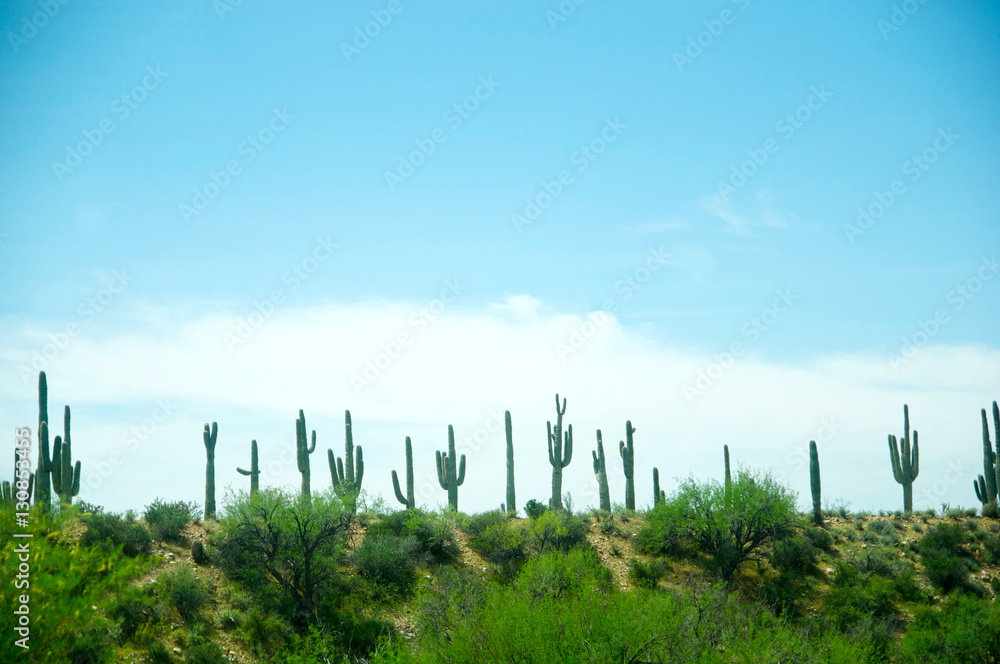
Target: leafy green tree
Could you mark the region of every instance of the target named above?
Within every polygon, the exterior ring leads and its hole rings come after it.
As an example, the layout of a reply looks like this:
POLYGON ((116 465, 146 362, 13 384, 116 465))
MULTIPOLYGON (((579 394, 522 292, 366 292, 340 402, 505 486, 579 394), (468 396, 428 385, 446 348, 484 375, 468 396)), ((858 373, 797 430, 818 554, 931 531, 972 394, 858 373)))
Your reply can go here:
POLYGON ((672 497, 656 506, 650 514, 648 530, 639 538, 644 549, 655 549, 657 537, 673 538, 662 543, 662 550, 685 550, 685 543, 708 555, 711 567, 722 580, 729 580, 744 561, 761 557, 768 547, 792 535, 794 531, 796 497, 789 489, 767 474, 740 470, 728 487, 716 481, 700 483, 692 478, 684 481, 672 497), (685 542, 675 542, 679 535, 685 542))
POLYGON ((238 573, 247 568, 259 570, 275 582, 295 603, 298 622, 305 623, 315 614, 322 595, 329 590, 342 554, 342 542, 351 522, 350 516, 332 490, 312 495, 311 500, 300 494, 293 495, 279 489, 270 488, 250 497, 242 493, 227 509, 220 535, 215 541, 221 565, 229 572, 238 573))

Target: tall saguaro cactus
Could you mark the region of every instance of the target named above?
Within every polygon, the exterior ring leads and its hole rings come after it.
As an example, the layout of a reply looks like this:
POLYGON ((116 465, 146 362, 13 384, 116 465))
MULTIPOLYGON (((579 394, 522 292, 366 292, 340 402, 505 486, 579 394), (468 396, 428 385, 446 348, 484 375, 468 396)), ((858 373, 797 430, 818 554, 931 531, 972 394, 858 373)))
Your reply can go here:
POLYGON ((632 425, 630 421, 626 421, 626 441, 620 441, 619 449, 623 464, 624 473, 626 478, 626 493, 625 497, 626 509, 635 511, 634 459, 633 435, 636 430, 632 425))
POLYGON ((52 458, 52 481, 57 494, 60 498, 60 503, 64 505, 71 505, 73 497, 79 494, 80 484, 81 464, 78 460, 74 466, 72 459, 70 430, 71 426, 71 415, 70 408, 67 404, 64 409, 64 437, 56 436, 54 440, 54 446, 52 458))
POLYGON ((510 516, 516 516, 517 512, 515 488, 514 457, 511 416, 509 409, 505 414, 506 459, 507 472, 506 491, 506 510, 510 516))
POLYGON ((904 403, 904 434, 902 439, 897 442, 896 436, 889 434, 888 439, 893 474, 895 481, 903 486, 904 500, 904 512, 908 514, 912 513, 912 483, 917 478, 919 471, 919 458, 918 435, 916 430, 913 431, 911 444, 910 428, 908 412, 908 406, 904 403))
POLYGON ((569 425, 567 431, 563 433, 563 418, 567 406, 565 397, 560 408, 559 395, 555 394, 557 415, 556 425, 553 430, 551 422, 547 422, 548 438, 548 449, 549 461, 552 468, 552 473, 550 509, 562 509, 562 470, 571 463, 573 448, 572 425, 569 425))
MULTIPOLYGON (((993 450, 993 445, 990 438, 986 409, 981 409, 983 437, 984 474, 980 475, 974 484, 977 497, 983 505, 997 501, 1000 487, 1000 466, 997 462, 997 455, 993 450)), ((997 446, 1000 450, 1000 410, 996 401, 993 401, 993 408, 994 430, 997 438, 997 446)))
POLYGON ((654 467, 653 470, 653 503, 654 507, 659 504, 666 502, 666 492, 660 489, 658 468, 654 467))
POLYGON ((35 504, 40 506, 47 511, 51 505, 51 465, 47 402, 47 380, 45 372, 41 371, 39 375, 38 385, 39 417, 38 435, 39 447, 38 463, 36 469, 36 480, 34 485, 35 497, 35 504))
POLYGON ((810 482, 813 507, 813 520, 816 525, 822 525, 821 494, 820 469, 817 445, 814 439, 810 444, 810 482))
POLYGON ((311 499, 311 468, 309 456, 316 450, 316 433, 313 429, 311 436, 311 445, 304 414, 301 408, 296 423, 296 452, 297 467, 301 475, 301 493, 307 500, 311 499))
POLYGON ((456 454, 453 426, 449 424, 448 431, 448 452, 436 451, 436 465, 438 478, 441 488, 448 491, 449 509, 457 510, 458 504, 458 487, 464 483, 466 466, 466 458, 464 453, 461 457, 456 475, 456 454))
POLYGON ((725 489, 725 502, 728 508, 731 504, 731 476, 730 455, 727 443, 724 447, 724 453, 725 489))
POLYGON ((343 460, 336 458, 332 451, 328 449, 328 463, 330 467, 332 481, 335 493, 340 497, 352 514, 356 511, 357 499, 360 494, 364 470, 363 453, 361 446, 357 446, 356 459, 351 415, 349 410, 345 410, 345 456, 343 460))
POLYGON ((204 425, 203 436, 203 441, 205 446, 207 459, 206 464, 206 486, 205 509, 204 520, 216 519, 215 480, 215 449, 218 431, 217 422, 213 422, 210 427, 207 423, 204 425))
POLYGON ((407 510, 415 509, 414 486, 413 461, 411 440, 408 435, 405 439, 406 480, 407 491, 405 497, 401 491, 396 471, 392 470, 392 478, 393 486, 396 497, 399 502, 406 506, 407 510))
POLYGON ((597 450, 592 452, 594 472, 598 482, 599 488, 600 510, 610 512, 611 506, 609 487, 606 466, 606 459, 604 450, 601 430, 598 429, 596 433, 597 441, 597 450))
POLYGON ((249 476, 251 480, 250 496, 253 497, 259 492, 259 477, 260 473, 258 461, 258 448, 256 440, 252 440, 251 447, 251 466, 249 471, 238 466, 237 472, 245 476, 249 476))

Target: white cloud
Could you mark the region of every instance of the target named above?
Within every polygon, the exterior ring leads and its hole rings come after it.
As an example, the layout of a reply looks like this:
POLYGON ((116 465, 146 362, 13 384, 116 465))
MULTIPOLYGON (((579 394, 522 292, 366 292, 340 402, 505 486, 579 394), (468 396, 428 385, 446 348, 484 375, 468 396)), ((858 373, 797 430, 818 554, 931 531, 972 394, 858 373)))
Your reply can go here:
MULTIPOLYGON (((650 502, 652 466, 657 466, 668 491, 678 476, 720 477, 723 444, 729 444, 735 461, 787 476, 804 506, 808 499, 808 471, 803 455, 810 439, 820 437, 824 498, 849 500, 855 507, 899 508, 902 495, 891 474, 885 435, 902 433, 902 403, 910 404, 912 424, 921 432, 921 474, 915 485, 916 502, 973 505, 971 481, 982 468, 979 410, 1000 395, 1000 350, 980 346, 924 348, 899 375, 877 354, 823 356, 794 366, 740 357, 702 398, 690 403, 681 390, 713 362, 712 354, 656 343, 608 318, 577 352, 562 360, 555 348, 588 317, 549 311, 534 297, 518 295, 479 311, 449 309, 420 330, 411 321, 422 303, 386 302, 279 309, 235 353, 228 350, 222 336, 236 327, 236 317, 205 315, 170 320, 144 304, 150 327, 103 338, 78 337, 48 365, 51 413, 60 413, 64 402, 74 406, 74 452, 93 485, 86 499, 117 509, 142 506, 157 496, 201 501, 205 463, 200 431, 204 422, 218 420, 217 484, 246 485, 234 467, 246 464, 250 439, 259 441, 262 465, 279 464, 264 481, 298 486, 294 459, 281 465, 278 458, 294 442, 294 418, 301 407, 320 442, 311 463, 314 487, 329 485, 325 448, 343 454, 343 410, 352 410, 356 442, 365 448, 365 488, 394 503, 389 470, 403 470, 403 436, 413 437, 419 503, 437 504, 445 500, 433 472, 433 452, 446 446, 447 425, 451 423, 468 458, 468 477, 459 495, 465 510, 489 509, 504 500, 503 410, 513 412, 518 502, 547 497, 551 470, 547 460, 545 422, 553 416, 553 394, 568 397, 567 422, 574 424, 575 450, 563 484, 580 506, 597 501, 590 457, 597 427, 604 431, 614 500, 622 502, 624 481, 615 445, 629 418, 637 428, 637 501, 650 502), (350 377, 362 375, 368 359, 381 375, 357 394, 350 377), (165 400, 177 411, 155 423, 157 400, 165 400), (401 331, 411 334, 409 346, 393 347, 401 331), (97 471, 113 467, 107 480, 97 471)), ((0 426, 9 431, 37 420, 34 386, 18 379, 17 366, 30 361, 37 343, 30 326, 6 323, 0 340, 0 367, 9 378, 0 384, 0 426)))

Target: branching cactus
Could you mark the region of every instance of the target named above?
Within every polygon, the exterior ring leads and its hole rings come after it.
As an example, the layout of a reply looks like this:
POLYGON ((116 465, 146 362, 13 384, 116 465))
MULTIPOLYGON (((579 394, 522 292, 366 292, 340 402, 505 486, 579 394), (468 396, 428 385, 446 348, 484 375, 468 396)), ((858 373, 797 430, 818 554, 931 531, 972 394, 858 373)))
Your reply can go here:
POLYGON ((915 429, 912 434, 912 445, 911 441, 908 406, 904 404, 904 434, 902 439, 898 441, 894 435, 889 434, 888 439, 893 474, 895 481, 903 486, 904 500, 904 512, 908 514, 912 513, 912 483, 917 478, 919 471, 919 458, 918 435, 915 429))
POLYGON ((204 425, 203 436, 203 441, 205 446, 207 459, 206 464, 206 486, 205 509, 204 520, 216 519, 215 480, 215 449, 218 431, 217 423, 213 422, 210 427, 207 423, 204 425))
POLYGON ((336 458, 332 451, 328 449, 328 463, 330 467, 332 481, 335 493, 341 498, 348 510, 352 513, 356 512, 357 500, 361 490, 364 469, 363 452, 361 446, 357 446, 356 457, 353 436, 351 413, 346 409, 345 414, 345 455, 343 459, 336 458))
POLYGON ((511 418, 510 411, 505 411, 506 460, 507 469, 506 500, 505 506, 510 516, 516 516, 517 512, 516 504, 515 485, 514 462, 514 456, 511 418))
POLYGON ((565 397, 560 408, 559 395, 556 394, 557 421, 554 430, 551 423, 547 421, 549 462, 552 467, 552 474, 550 508, 559 510, 563 509, 562 500, 562 470, 571 463, 573 448, 572 425, 569 426, 567 431, 563 433, 563 418, 567 406, 565 397))
POLYGON ((47 511, 51 505, 51 465, 47 402, 47 379, 43 370, 39 375, 38 388, 39 410, 39 425, 38 429, 39 447, 39 453, 36 471, 36 481, 34 486, 35 496, 35 504, 40 506, 47 511))
POLYGON ((822 525, 821 494, 820 469, 817 446, 814 440, 810 442, 810 482, 813 506, 813 520, 816 525, 822 525))
POLYGON ((601 430, 598 429, 596 433, 597 441, 597 450, 592 452, 593 464, 594 472, 599 485, 600 510, 610 513, 611 505, 609 487, 606 466, 606 459, 604 450, 601 430))
POLYGON ((258 448, 256 440, 252 440, 251 447, 251 466, 249 471, 238 466, 237 472, 245 476, 249 476, 251 482, 250 497, 255 496, 259 490, 259 479, 260 473, 258 461, 258 448))
POLYGON ((623 467, 626 480, 626 493, 625 497, 626 509, 635 511, 634 459, 633 436, 635 430, 630 421, 626 421, 626 441, 620 441, 620 455, 623 461, 623 467))
POLYGON ((456 472, 456 454, 453 426, 449 424, 448 431, 448 452, 436 451, 436 467, 440 487, 448 492, 449 508, 457 511, 458 505, 458 487, 464 483, 466 467, 466 456, 462 455, 456 472))
MULTIPOLYGON (((1000 487, 1000 467, 997 463, 997 456, 990 438, 986 408, 981 410, 983 440, 984 474, 979 476, 974 483, 977 498, 984 506, 991 502, 996 502, 998 497, 998 487, 1000 487)), ((993 401, 993 407, 994 429, 997 439, 997 446, 1000 450, 1000 410, 996 401, 993 401)))
POLYGON ((62 505, 71 505, 73 497, 79 494, 81 469, 81 462, 77 461, 74 466, 72 459, 70 429, 70 419, 71 415, 69 406, 65 406, 64 415, 64 437, 56 436, 54 443, 54 448, 52 460, 52 478, 54 487, 62 505))
POLYGON ((396 497, 399 502, 406 506, 407 510, 415 509, 414 486, 413 461, 411 440, 408 435, 405 440, 406 480, 406 495, 404 496, 401 490, 397 474, 395 470, 392 471, 392 478, 393 486, 396 497))
POLYGON ((665 491, 660 489, 658 468, 654 467, 653 470, 653 501, 654 507, 659 504, 666 502, 666 498, 665 491))
POLYGON ((311 444, 308 436, 306 422, 303 410, 299 409, 299 418, 296 421, 296 453, 297 467, 301 475, 301 493, 307 500, 311 499, 311 469, 309 456, 316 450, 316 433, 313 429, 311 436, 311 444))

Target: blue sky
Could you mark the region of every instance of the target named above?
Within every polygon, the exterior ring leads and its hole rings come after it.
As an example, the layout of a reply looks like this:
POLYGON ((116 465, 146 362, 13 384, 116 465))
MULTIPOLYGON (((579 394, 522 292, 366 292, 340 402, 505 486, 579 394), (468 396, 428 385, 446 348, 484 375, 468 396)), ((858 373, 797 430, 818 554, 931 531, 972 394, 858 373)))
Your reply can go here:
MULTIPOLYGON (((121 428, 151 407, 119 383, 88 390, 84 379, 126 355, 101 349, 144 348, 138 360, 180 345, 203 326, 232 330, 278 289, 274 329, 286 329, 283 315, 307 328, 332 310, 365 331, 357 347, 316 350, 350 355, 345 375, 328 376, 346 395, 329 412, 351 407, 350 376, 400 327, 389 320, 438 298, 450 278, 463 287, 444 315, 473 331, 513 316, 530 330, 563 324, 563 340, 595 310, 613 316, 613 330, 643 347, 700 359, 647 398, 689 404, 681 389, 737 342, 747 363, 795 374, 848 355, 854 367, 870 366, 892 390, 878 419, 897 427, 899 403, 945 385, 961 394, 961 412, 940 413, 940 421, 962 421, 974 453, 979 410, 996 397, 998 280, 991 265, 1000 237, 996 176, 1000 163, 998 3, 787 3, 730 2, 609 4, 600 2, 362 3, 346 8, 326 3, 190 2, 168 7, 54 1, 5 3, 0 12, 0 235, 1 367, 7 378, 0 424, 13 426, 31 412, 31 385, 19 372, 52 334, 79 324, 72 347, 45 364, 54 387, 64 375, 77 408, 116 399, 139 414, 102 413, 93 430, 121 428), (314 261, 318 237, 338 246, 330 259, 314 261), (905 339, 920 346, 920 356, 898 368, 905 339), (533 202, 544 208, 530 224, 518 224, 533 202), (974 366, 987 375, 955 376, 956 366, 974 366), (859 208, 875 212, 869 227, 858 226, 859 208), (795 303, 776 313, 778 292, 795 303), (87 300, 111 296, 98 313, 87 300), (113 271, 126 275, 127 288, 117 289, 113 271), (208 203, 195 215, 199 191, 208 203)), ((564 361, 533 378, 549 392, 572 390, 564 361)), ((213 418, 224 407, 208 400, 189 410, 192 421, 213 418)), ((191 385, 178 380, 148 397, 190 396, 191 385)), ((220 334, 200 353, 230 353, 220 334)), ((290 430, 297 406, 281 404, 282 424, 290 430)), ((442 405, 449 400, 447 383, 427 388, 442 405)), ((894 501, 892 484, 866 504, 894 501)), ((392 399, 368 392, 381 414, 392 399)), ((494 347, 493 353, 517 353, 528 345, 494 347)), ((452 417, 443 405, 434 422, 452 417)))

